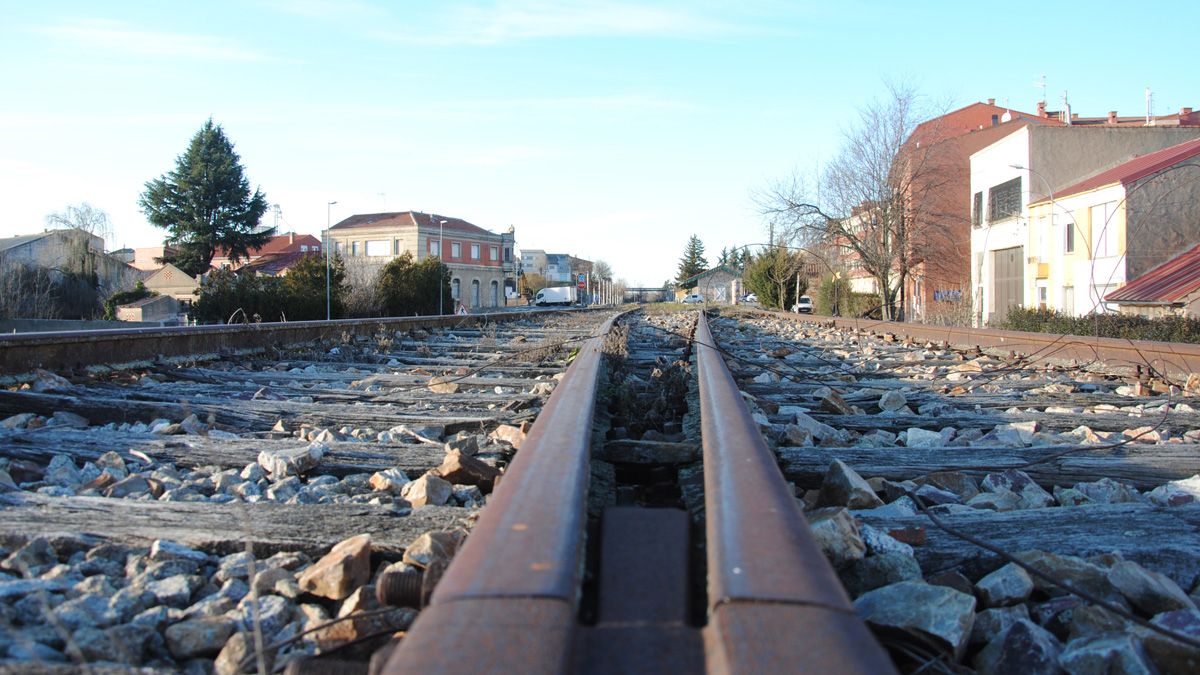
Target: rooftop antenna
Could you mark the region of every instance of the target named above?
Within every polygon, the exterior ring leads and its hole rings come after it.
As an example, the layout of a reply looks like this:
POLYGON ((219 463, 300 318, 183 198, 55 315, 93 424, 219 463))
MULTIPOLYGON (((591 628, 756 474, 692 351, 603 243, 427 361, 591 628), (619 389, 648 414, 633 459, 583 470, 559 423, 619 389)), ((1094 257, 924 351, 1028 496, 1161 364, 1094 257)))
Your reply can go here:
POLYGON ((1035 82, 1035 87, 1040 88, 1041 92, 1041 96, 1039 102, 1046 102, 1046 78, 1045 74, 1042 74, 1039 79, 1039 80, 1035 82))
POLYGON ((1150 88, 1146 86, 1145 90, 1146 110, 1145 126, 1152 126, 1154 122, 1153 119, 1152 106, 1153 94, 1150 88))
POLYGON ((1066 90, 1063 91, 1062 101, 1063 109, 1061 113, 1061 121, 1068 125, 1072 125, 1072 118, 1070 108, 1068 101, 1068 94, 1066 90))

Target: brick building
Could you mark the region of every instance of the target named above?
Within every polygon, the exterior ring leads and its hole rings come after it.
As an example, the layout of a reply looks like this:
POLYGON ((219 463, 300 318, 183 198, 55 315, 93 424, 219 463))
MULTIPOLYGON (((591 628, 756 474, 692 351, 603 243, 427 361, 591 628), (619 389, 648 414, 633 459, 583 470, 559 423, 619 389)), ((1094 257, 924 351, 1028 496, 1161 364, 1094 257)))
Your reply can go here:
POLYGON ((339 222, 323 233, 323 238, 349 264, 360 261, 381 266, 406 252, 411 253, 416 262, 431 256, 440 256, 451 272, 451 290, 454 298, 469 308, 489 308, 505 306, 516 294, 516 260, 513 255, 515 231, 511 226, 503 233, 494 233, 461 219, 433 214, 407 211, 399 212, 354 215, 339 222))

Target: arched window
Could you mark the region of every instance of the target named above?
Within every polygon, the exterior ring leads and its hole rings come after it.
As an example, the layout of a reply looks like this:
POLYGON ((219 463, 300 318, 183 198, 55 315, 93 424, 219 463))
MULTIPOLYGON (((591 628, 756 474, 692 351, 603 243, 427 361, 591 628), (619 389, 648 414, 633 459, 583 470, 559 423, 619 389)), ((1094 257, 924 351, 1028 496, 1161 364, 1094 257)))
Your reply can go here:
POLYGON ((493 280, 490 284, 490 307, 499 307, 499 285, 497 281, 493 280))
POLYGON ((460 297, 460 279, 453 279, 451 283, 452 298, 457 301, 460 297))
POLYGON ((480 284, 478 280, 472 280, 471 285, 471 308, 477 308, 480 306, 480 284))

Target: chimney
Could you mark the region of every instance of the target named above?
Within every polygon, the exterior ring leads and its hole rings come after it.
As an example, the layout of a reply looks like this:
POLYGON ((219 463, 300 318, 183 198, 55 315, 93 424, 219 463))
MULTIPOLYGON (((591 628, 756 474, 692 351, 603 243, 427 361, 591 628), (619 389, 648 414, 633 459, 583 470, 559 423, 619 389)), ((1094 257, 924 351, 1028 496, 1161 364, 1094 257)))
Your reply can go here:
POLYGON ((987 103, 990 107, 995 105, 995 100, 994 98, 991 98, 987 99, 987 103))
POLYGON ((294 244, 295 242, 295 235, 294 231, 289 233, 289 244, 294 244))
POLYGON ((1037 105, 1037 117, 1043 118, 1047 117, 1046 105, 1046 101, 1039 101, 1037 105))
POLYGON ((1189 115, 1193 112, 1193 108, 1189 107, 1182 107, 1180 111, 1180 115, 1183 116, 1189 115))
POLYGON ((1107 119, 1107 124, 1117 124, 1117 111, 1109 111, 1107 119))

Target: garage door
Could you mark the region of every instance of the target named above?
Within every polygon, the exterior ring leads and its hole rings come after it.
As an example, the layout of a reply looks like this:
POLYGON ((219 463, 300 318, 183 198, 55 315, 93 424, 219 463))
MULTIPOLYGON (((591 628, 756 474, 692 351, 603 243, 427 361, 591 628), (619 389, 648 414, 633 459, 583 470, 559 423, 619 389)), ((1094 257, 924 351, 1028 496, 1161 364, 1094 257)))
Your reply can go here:
POLYGON ((993 264, 994 276, 992 293, 993 305, 988 325, 995 326, 1004 321, 1010 307, 1023 305, 1024 283, 1023 279, 1024 265, 1023 246, 993 251, 993 264))

